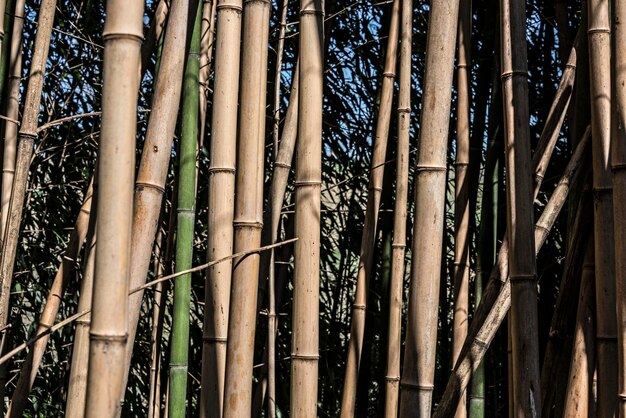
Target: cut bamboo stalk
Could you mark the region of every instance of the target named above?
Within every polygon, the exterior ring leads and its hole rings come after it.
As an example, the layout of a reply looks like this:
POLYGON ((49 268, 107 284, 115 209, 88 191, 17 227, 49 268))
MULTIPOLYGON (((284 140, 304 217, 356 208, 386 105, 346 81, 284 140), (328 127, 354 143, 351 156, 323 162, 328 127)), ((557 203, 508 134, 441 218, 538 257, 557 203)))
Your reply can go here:
MULTIPOLYGON (((87 235, 92 204, 93 184, 90 184, 86 194, 65 252, 54 279, 43 309, 35 335, 47 332, 53 326, 62 301, 66 286, 73 276, 80 251, 87 235)), ((13 396, 7 413, 7 417, 21 417, 28 400, 28 396, 33 385, 50 336, 46 335, 35 342, 22 366, 13 396)))
POLYGON ((563 418, 595 417, 595 402, 592 391, 595 366, 595 289, 594 242, 592 237, 587 242, 581 281, 576 319, 576 324, 571 363, 565 399, 563 418))
MULTIPOLYGON (((469 229, 470 217, 468 168, 470 161, 470 108, 471 88, 470 81, 471 49, 472 11, 471 0, 461 0, 459 6, 459 17, 457 41, 458 47, 457 70, 457 120, 456 143, 455 178, 455 198, 454 279, 453 285, 454 297, 452 352, 452 368, 457 359, 467 334, 469 305, 469 283, 470 265, 469 248, 470 240, 469 229)), ((456 418, 465 418, 467 414, 466 394, 463 393, 455 415, 456 418)))
POLYGON ((324 0, 300 0, 300 73, 297 154, 295 180, 295 235, 298 239, 295 245, 295 263, 293 299, 290 412, 294 416, 309 418, 317 417, 318 372, 319 354, 319 294, 320 272, 320 224, 321 220, 322 142, 323 69, 324 41, 324 0))
POLYGON ((0 264, 0 327, 8 324, 9 301, 13 275, 13 271, 19 238, 22 213, 28 180, 29 169, 35 141, 37 137, 37 129, 44 76, 57 0, 43 0, 40 6, 34 50, 32 54, 29 81, 25 96, 25 101, 22 119, 19 132, 13 184, 7 215, 7 224, 3 232, 2 253, 0 264))
MULTIPOLYGON (((195 10, 195 6, 191 9, 189 0, 172 0, 164 41, 163 50, 159 63, 150 119, 148 124, 142 156, 135 184, 135 188, 131 250, 130 288, 137 288, 145 283, 148 273, 165 187, 178 111, 171 111, 179 107, 182 85, 182 76, 184 67, 189 10, 195 10)), ((124 382, 119 397, 123 398, 130 368, 132 353, 143 297, 143 291, 139 291, 129 298, 128 325, 128 338, 124 382)))
MULTIPOLYGON (((193 29, 185 71, 182 111, 182 123, 179 156, 179 169, 176 242, 176 272, 185 271, 192 267, 196 192, 196 147, 198 139, 199 83, 198 84, 201 25, 201 3, 195 15, 193 29)), ((191 272, 178 278, 174 286, 174 300, 170 348, 169 383, 169 415, 174 418, 184 418, 186 414, 187 385, 191 292, 191 272)))
POLYGON ((109 0, 103 36, 105 46, 103 75, 102 124, 99 151, 98 186, 98 244, 96 248, 95 270, 94 274, 85 417, 115 417, 121 413, 120 395, 124 382, 124 360, 128 337, 128 296, 131 255, 131 235, 133 211, 133 184, 135 169, 135 144, 139 79, 138 69, 140 64, 144 6, 142 1, 109 0))
POLYGON ((406 418, 410 416, 427 417, 431 415, 432 395, 435 367, 438 302, 440 279, 446 180, 446 160, 451 100, 451 94, 458 19, 458 1, 434 0, 431 5, 427 36, 426 65, 416 172, 415 217, 412 252, 410 294, 408 304, 408 319, 405 352, 401 385, 400 416, 406 418))
POLYGON ((588 0, 588 39, 589 43, 592 140, 595 253, 595 266, 597 309, 596 327, 597 337, 596 344, 598 375, 598 417, 611 417, 616 413, 618 389, 617 342, 615 263, 615 252, 613 235, 613 210, 612 181, 610 161, 611 111, 611 49, 609 14, 609 0, 588 0))
MULTIPOLYGON (((392 103, 397 59, 400 5, 400 0, 394 0, 391 11, 391 17, 388 41, 384 65, 377 124, 373 147, 368 190, 368 197, 360 248, 359 263, 356 284, 356 292, 351 315, 351 326, 350 335, 347 346, 348 350, 342 396, 341 413, 341 418, 350 418, 354 416, 356 400, 359 368, 362 355, 369 283, 371 274, 373 253, 375 245, 380 203, 382 191, 392 103)), ((410 102, 405 107, 410 110, 410 102)), ((410 84, 406 88, 410 91, 410 84)))
POLYGON ((538 323, 535 247, 533 240, 533 204, 532 179, 530 174, 531 152, 529 125, 528 100, 525 2, 521 0, 501 0, 502 66, 502 82, 504 102, 504 118, 506 149, 507 230, 509 245, 509 274, 511 285, 511 331, 514 389, 514 417, 540 417, 541 408, 539 394, 540 375, 539 370, 538 323))
MULTIPOLYGON (((233 233, 237 124, 242 0, 219 0, 217 7, 217 42, 215 54, 215 83, 212 112, 212 123, 208 194, 208 249, 207 260, 212 261, 233 254, 233 233)), ((232 260, 210 267, 206 272, 205 301, 203 332, 202 375, 200 405, 200 415, 212 418, 221 418, 223 406, 229 307, 232 267, 232 260)))
MULTIPOLYGON (((395 192, 393 238, 391 246, 391 265, 389 291, 389 325, 385 393, 385 417, 390 418, 397 418, 399 399, 400 367, 402 308, 405 268, 406 227, 407 217, 409 154, 411 104, 410 100, 411 90, 411 55, 412 33, 412 2, 408 0, 394 1, 394 11, 391 24, 397 26, 400 15, 400 2, 402 7, 401 16, 401 33, 400 56, 398 113, 398 133, 396 167, 396 188, 395 192)), ((388 49, 389 55, 392 39, 390 35, 388 49)), ((397 42, 397 34, 393 41, 397 42)))
POLYGON ((209 81, 213 52, 216 18, 217 0, 203 0, 202 13, 200 57, 199 86, 200 107, 199 110, 199 149, 204 144, 209 90, 209 81))
MULTIPOLYGON (((241 66, 241 86, 239 117, 239 136, 237 150, 236 194, 234 223, 234 253, 260 247, 263 221, 263 197, 265 130, 265 108, 266 100, 265 87, 267 79, 267 47, 269 39, 269 20, 271 5, 269 0, 248 0, 244 3, 241 66)), ((230 298, 223 413, 224 418, 237 418, 250 416, 251 412, 253 357, 258 289, 259 253, 234 260, 230 298)))
POLYGON ((617 412, 620 417, 626 417, 626 355, 626 261, 623 256, 626 252, 626 112, 626 29, 623 25, 626 21, 626 4, 622 1, 613 2, 614 8, 613 72, 614 103, 612 115, 612 168, 614 196, 613 207, 615 254, 615 269, 617 326, 618 348, 618 367, 617 412))
MULTIPOLYGON (((506 317, 510 306, 511 298, 511 284, 508 276, 508 248, 503 244, 498 254, 496 266, 493 270, 482 300, 476 311, 468 332, 468 336, 452 374, 448 382, 442 399, 434 415, 435 418, 451 417, 455 411, 462 392, 466 388, 472 373, 482 360, 500 325, 506 317)), ((581 140, 570 160, 557 186, 551 196, 535 226, 535 253, 540 250, 563 206, 570 188, 579 181, 579 175, 582 170, 586 149, 589 144, 589 130, 581 140)))

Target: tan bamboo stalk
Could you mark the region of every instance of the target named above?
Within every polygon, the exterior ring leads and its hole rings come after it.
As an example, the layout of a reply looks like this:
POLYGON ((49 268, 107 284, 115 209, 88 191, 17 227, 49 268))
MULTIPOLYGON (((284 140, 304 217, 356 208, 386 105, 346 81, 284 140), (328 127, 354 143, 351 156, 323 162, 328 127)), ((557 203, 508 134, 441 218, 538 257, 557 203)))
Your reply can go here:
POLYGON ((0 264, 0 326, 6 325, 8 321, 10 293, 13 275, 13 271, 19 236, 22 213, 28 180, 29 168, 35 140, 37 136, 37 128, 44 76, 57 0, 43 0, 39 9, 39 15, 33 55, 32 56, 28 86, 26 91, 24 109, 18 137, 17 152, 13 185, 8 211, 7 224, 3 234, 2 253, 0 264))
MULTIPOLYGON (((236 196, 234 222, 234 253, 260 247, 263 221, 263 190, 265 130, 265 88, 267 77, 267 49, 269 34, 269 20, 271 4, 268 0, 249 0, 244 3, 242 45, 240 97, 239 136, 237 149, 236 196)), ((223 416, 237 418, 250 416, 251 410, 252 373, 258 287, 259 253, 234 260, 228 326, 228 341, 227 345, 223 416)))
POLYGON ((162 35, 166 22, 170 5, 170 0, 159 0, 152 19, 151 25, 147 33, 141 49, 141 66, 142 78, 148 66, 148 64, 158 42, 162 35))
MULTIPOLYGON (((82 418, 84 414, 86 394, 87 374, 89 359, 89 333, 91 322, 91 312, 77 319, 72 348, 72 356, 65 413, 65 418, 82 418)), ((83 278, 81 285, 77 313, 92 309, 93 281, 95 270, 95 260, 97 236, 95 225, 97 221, 97 205, 95 203, 90 220, 91 224, 84 257, 85 261, 83 268, 83 278)), ((94 196, 97 201, 97 190, 94 196)))
POLYGON ((594 242, 592 237, 587 242, 584 262, 576 318, 576 326, 572 351, 572 357, 565 399, 563 417, 567 418, 590 417, 595 417, 595 401, 593 397, 592 388, 595 365, 595 313, 594 242))
POLYGON ((531 160, 528 105, 527 64, 525 21, 525 3, 521 0, 503 0, 501 4, 502 62, 502 80, 504 103, 504 117, 506 148, 507 233, 509 244, 509 275, 511 283, 511 331, 514 389, 514 417, 535 417, 540 415, 539 390, 540 375, 539 370, 538 325, 535 248, 533 240, 533 198, 531 173, 529 169, 531 160))
MULTIPOLYGON (((233 233, 237 124, 242 0, 219 0, 217 7, 217 40, 215 62, 215 74, 209 175, 208 240, 208 262, 233 254, 233 233)), ((201 389, 200 415, 213 418, 222 417, 223 404, 229 305, 232 268, 232 260, 211 267, 206 271, 205 304, 203 334, 202 380, 201 389)))
POLYGON ((22 47, 24 16, 25 0, 16 0, 15 7, 15 14, 11 37, 11 42, 9 60, 8 84, 6 100, 5 116, 8 118, 5 121, 2 174, 1 205, 0 237, 3 239, 7 221, 15 168, 19 112, 19 103, 20 87, 22 68, 22 47))
POLYGON ((619 384, 617 392, 618 407, 617 411, 620 417, 626 417, 626 356, 626 262, 624 258, 626 251, 626 129, 624 125, 626 121, 626 29, 623 25, 626 20, 626 4, 622 1, 615 1, 614 6, 613 72, 614 103, 612 117, 612 167, 614 198, 613 202, 615 253, 615 268, 617 312, 618 362, 618 371, 619 384))
MULTIPOLYGON (((412 0, 402 0, 400 59, 398 111, 398 133, 396 165, 396 183, 394 213, 394 226, 391 261, 391 269, 389 289, 389 325, 385 395, 385 418, 396 418, 398 411, 400 372, 401 333, 403 290, 405 271, 406 224, 407 217, 409 154, 411 104, 410 100, 411 88, 411 55, 412 33, 412 0)), ((398 19, 399 11, 395 9, 392 18, 392 24, 398 19)), ((400 1, 395 1, 393 7, 398 10, 400 1)), ((388 42, 392 41, 391 36, 388 42)))
POLYGON ((204 142, 208 99, 209 91, 208 86, 212 59, 216 18, 217 0, 203 0, 202 13, 200 64, 199 82, 200 94, 199 123, 199 144, 200 148, 204 142))
POLYGON ((127 316, 133 210, 133 184, 135 169, 135 156, 136 114, 139 82, 140 49, 143 38, 143 15, 144 7, 142 1, 108 0, 103 38, 105 46, 103 76, 102 118, 99 151, 98 186, 98 243, 96 251, 90 334, 89 356, 85 417, 114 417, 121 412, 120 394, 124 383, 124 361, 128 335, 128 320, 127 316))
MULTIPOLYGON (((487 287, 480 304, 476 310, 474 317, 469 329, 467 338, 453 372, 449 379, 443 396, 438 408, 435 412, 434 417, 452 417, 457 407, 460 395, 466 388, 472 373, 482 360, 500 325, 506 317, 511 303, 511 283, 509 279, 508 254, 508 248, 503 244, 498 254, 497 263, 493 270, 487 287)), ((570 160, 561 178, 535 226, 535 253, 540 250, 557 218, 567 198, 568 193, 572 185, 576 183, 580 174, 590 137, 588 130, 580 142, 570 160)))
POLYGON ((277 159, 279 148, 278 144, 279 140, 280 112, 282 73, 282 63, 284 50, 285 36, 287 22, 288 0, 283 0, 282 4, 280 21, 277 48, 276 67, 274 83, 273 123, 272 131, 273 139, 273 147, 274 159, 277 159))
MULTIPOLYGON (((35 335, 45 333, 53 326, 62 301, 66 286, 73 276, 78 256, 85 240, 90 222, 90 215, 92 204, 93 185, 90 184, 69 240, 67 248, 56 274, 39 320, 39 323, 35 335)), ((35 379, 50 336, 46 335, 35 342, 24 361, 9 408, 7 417, 21 417, 28 400, 28 396, 35 379)))
POLYGON ((598 417, 613 416, 617 405, 618 381, 617 331, 616 311, 615 254, 613 235, 613 212, 612 181, 610 164, 611 106, 611 68, 609 6, 609 0, 588 0, 588 32, 590 67, 590 87, 591 103, 594 210, 595 262, 597 320, 596 329, 597 334, 598 400, 598 417))
MULTIPOLYGON (((382 190, 392 105, 397 56, 400 6, 400 0, 395 0, 392 7, 389 34, 385 58, 376 131, 373 146, 368 193, 368 197, 359 256, 359 266, 356 283, 356 292, 351 315, 351 327, 348 347, 345 375, 342 395, 341 418, 349 418, 354 417, 357 392, 358 375, 363 346, 369 283, 372 265, 372 256, 376 240, 376 235, 380 203, 382 190)), ((410 102, 406 101, 404 108, 410 109, 410 102)), ((406 116, 407 121, 411 116, 406 116)))
MULTIPOLYGON (((167 296, 163 283, 159 283, 155 286, 153 298, 151 340, 150 390, 148 404, 148 418, 154 418, 160 416, 161 384, 160 386, 161 362, 161 346, 162 328, 164 316, 165 304, 167 296)), ((159 229, 155 243, 155 258, 153 266, 156 278, 164 276, 164 262, 163 258, 165 254, 163 250, 164 241, 163 236, 163 230, 159 229)))
MULTIPOLYGON (((178 108, 181 95, 189 10, 189 0, 173 0, 171 5, 157 77, 150 118, 147 129, 143 151, 135 186, 131 255, 130 288, 136 288, 144 284, 149 270, 153 244, 158 224, 177 116, 178 112, 171 110, 178 108)), ((129 297, 128 328, 129 342, 127 346, 124 384, 119 395, 122 400, 129 373, 133 347, 143 298, 143 290, 129 297)))
POLYGON ((320 238, 322 165, 321 161, 322 147, 322 127, 324 31, 323 15, 324 11, 324 0, 300 0, 300 72, 298 134, 295 182, 295 235, 298 239, 295 245, 295 264, 293 297, 291 375, 291 389, 290 410, 292 417, 317 418, 318 371, 319 353, 319 293, 320 271, 320 238))
POLYGON ((426 65, 416 172, 415 217, 412 252, 410 293, 408 305, 408 323, 401 385, 400 416, 404 418, 411 416, 430 417, 435 366, 437 319, 441 263, 446 177, 446 161, 451 92, 453 75, 459 5, 457 1, 433 0, 428 23, 426 65))
MULTIPOLYGON (((452 368, 457 359, 467 334, 468 324, 469 298, 469 239, 469 227, 470 217, 468 168, 470 161, 470 71, 468 67, 471 63, 471 45, 472 9, 470 0, 461 0, 459 6, 459 22, 457 43, 458 47, 457 70, 457 120, 456 143, 455 180, 455 214, 454 291, 453 333, 452 344, 452 368)), ((466 396, 465 392, 461 398, 455 417, 462 418, 467 417, 466 396)))

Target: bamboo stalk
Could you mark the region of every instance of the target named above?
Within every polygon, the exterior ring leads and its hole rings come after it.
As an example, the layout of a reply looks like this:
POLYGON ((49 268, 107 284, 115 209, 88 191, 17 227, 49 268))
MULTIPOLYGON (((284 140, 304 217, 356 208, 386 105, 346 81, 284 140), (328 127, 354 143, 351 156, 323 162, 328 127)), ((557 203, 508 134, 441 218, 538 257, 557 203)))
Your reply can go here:
MULTIPOLYGON (((162 54, 159 63, 150 119, 148 124, 142 156, 135 183, 135 188, 131 250, 130 287, 137 288, 145 283, 150 265, 153 244, 156 234, 171 152, 177 115, 172 109, 177 109, 180 101, 185 55, 189 10, 195 10, 190 4, 190 0, 172 0, 162 54)), ((119 397, 123 399, 131 362, 132 353, 143 297, 143 291, 139 291, 129 298, 128 325, 128 338, 124 382, 119 397)))
MULTIPOLYGON (((368 197, 360 249, 358 270, 356 284, 356 291, 351 316, 351 327, 349 339, 341 408, 341 418, 350 418, 354 416, 356 400, 358 377, 360 362, 362 356, 369 283, 369 279, 371 275, 373 252, 375 245, 380 203, 382 190, 392 104, 397 57, 400 7, 400 0, 394 0, 391 12, 390 28, 384 65, 377 124, 373 147, 368 193, 368 197)), ((407 102, 407 109, 411 105, 407 102)))
MULTIPOLYGON (((76 267, 76 261, 87 235, 92 204, 93 186, 92 182, 87 191, 64 255, 57 271, 40 317, 36 334, 44 333, 53 326, 63 298, 67 284, 73 275, 76 267)), ((22 366, 13 396, 7 413, 7 417, 21 417, 28 400, 28 396, 31 390, 44 354, 49 337, 47 336, 40 339, 34 344, 22 366)))
MULTIPOLYGON (((435 418, 451 417, 455 411, 462 391, 467 387, 471 374, 482 360, 500 325, 506 317, 511 303, 511 284, 509 279, 507 249, 504 242, 498 254, 496 266, 493 270, 482 300, 476 311, 463 348, 447 385, 441 401, 434 415, 435 418)), ((583 166, 585 152, 588 145, 590 136, 588 130, 586 134, 581 140, 570 160, 557 186, 551 196, 535 226, 535 252, 539 251, 556 220, 565 202, 567 195, 573 184, 576 184, 583 166)))
POLYGON ((540 375, 539 370, 538 323, 535 246, 533 239, 533 204, 532 181, 529 168, 531 163, 528 105, 527 60, 525 22, 525 3, 521 0, 503 0, 501 4, 502 62, 502 79, 504 103, 504 117, 506 154, 507 228, 509 243, 509 275, 511 283, 511 331, 514 389, 514 417, 540 417, 541 408, 539 394, 540 375))
MULTIPOLYGON (((401 331, 403 293, 405 269, 406 225, 407 217, 408 183, 411 101, 411 55, 412 33, 412 0, 402 0, 401 29, 399 90, 398 108, 398 136, 396 166, 396 185, 394 211, 393 241, 391 245, 391 268, 389 290, 389 327, 386 372, 385 401, 385 417, 394 418, 398 415, 400 373, 401 331)), ((397 9, 392 17, 397 21, 400 14, 400 2, 396 1, 393 6, 397 9)))
MULTIPOLYGON (((234 222, 234 253, 260 247, 263 221, 263 187, 265 131, 265 88, 267 77, 267 48, 269 33, 269 20, 271 4, 268 0, 249 0, 244 3, 241 68, 245 70, 241 72, 241 87, 239 135, 237 151, 236 195, 234 222)), ((251 408, 252 372, 258 289, 259 255, 255 254, 248 257, 235 260, 232 279, 228 325, 228 341, 227 345, 223 416, 236 418, 250 416, 251 408)))
POLYGON ((587 242, 582 273, 578 306, 576 317, 576 326, 571 364, 567 386, 563 417, 572 418, 595 416, 595 402, 592 391, 593 378, 595 367, 595 311, 594 242, 592 237, 587 242))
POLYGON ((103 75, 102 126, 99 150, 98 189, 98 233, 99 241, 96 252, 90 337, 88 373, 85 412, 85 417, 114 417, 121 412, 120 396, 124 381, 124 357, 128 340, 128 294, 130 269, 133 186, 135 163, 136 110, 138 94, 141 41, 143 37, 143 1, 108 0, 107 13, 103 35, 105 46, 103 75))
POLYGON ((589 0, 588 21, 588 32, 590 67, 590 84, 591 106, 594 209, 595 259, 597 322, 596 326, 597 338, 598 396, 598 417, 614 416, 617 407, 618 379, 618 370, 615 366, 618 359, 617 346, 616 297, 615 266, 615 252, 613 235, 613 209, 612 182, 610 162, 611 110, 611 66, 609 8, 609 0, 589 0))
MULTIPOLYGON (((196 184, 196 146, 198 137, 199 89, 198 81, 201 26, 201 3, 196 13, 185 72, 182 112, 182 127, 179 159, 176 252, 176 272, 188 270, 192 265, 195 216, 196 184)), ((184 274, 175 282, 170 351, 169 380, 169 415, 174 418, 185 418, 186 408, 189 338, 191 283, 191 274, 184 274)))
POLYGON ((158 44, 161 39, 168 15, 170 4, 170 0, 159 0, 152 19, 151 24, 141 48, 141 80, 147 69, 150 59, 155 49, 157 49, 158 44))
POLYGON ((297 154, 295 180, 295 234, 298 239, 295 245, 295 261, 292 326, 291 387, 290 412, 294 416, 309 418, 317 417, 318 372, 319 352, 319 294, 320 272, 320 238, 322 165, 321 161, 322 147, 322 124, 324 29, 323 17, 324 9, 324 0, 300 0, 300 73, 297 154))
POLYGON ((435 366, 438 300, 440 279, 446 178, 446 159, 450 106, 459 5, 457 1, 436 0, 431 3, 427 36, 426 70, 424 80, 424 90, 417 161, 415 203, 415 218, 411 267, 411 282, 408 306, 408 319, 404 361, 401 385, 400 416, 404 418, 411 416, 430 417, 435 366))
POLYGON ((200 49, 199 91, 199 137, 199 146, 202 147, 205 137, 206 120, 209 89, 209 79, 212 60, 216 19, 217 0, 202 0, 202 15, 200 49))
POLYGON ((626 356, 626 263, 623 256, 626 252, 626 130, 624 124, 626 120, 626 29, 623 25, 626 20, 626 5, 622 1, 613 2, 614 11, 613 70, 614 105, 612 115, 612 176, 614 193, 613 208, 615 250, 615 268, 617 327, 618 347, 618 366, 617 413, 622 417, 626 417, 626 356))
MULTIPOLYGON (((211 261, 233 254, 233 230, 235 183, 235 172, 240 49, 242 0, 219 0, 217 7, 217 31, 216 38, 220 40, 217 44, 215 54, 215 85, 213 99, 213 108, 209 176, 209 190, 207 260, 211 261)), ((228 318, 232 268, 231 261, 214 266, 206 271, 205 306, 203 330, 202 377, 200 408, 200 415, 216 418, 222 417, 226 360, 226 349, 228 330, 228 318)))
MULTIPOLYGON (((470 80, 471 50, 472 9, 470 0, 461 0, 459 6, 459 17, 457 41, 458 47, 457 70, 457 120, 456 143, 455 180, 455 198, 454 279, 453 285, 454 289, 453 333, 452 344, 452 366, 456 362, 466 336, 468 327, 469 297, 469 281, 470 267, 469 246, 470 242, 469 227, 470 217, 468 168, 470 161, 470 103, 471 91, 470 80)), ((460 418, 465 418, 467 414, 466 394, 463 392, 455 417, 460 418)))
MULTIPOLYGON (((161 389, 161 342, 167 293, 163 283, 158 283, 155 287, 154 291, 152 313, 151 352, 150 379, 150 390, 148 404, 148 418, 156 418, 160 416, 161 389)), ((164 239, 164 234, 163 229, 159 229, 156 240, 155 249, 155 258, 153 267, 156 277, 164 276, 165 251, 163 251, 164 239)), ((170 233, 172 228, 170 223, 170 233)), ((170 241, 168 233, 168 242, 170 241)))

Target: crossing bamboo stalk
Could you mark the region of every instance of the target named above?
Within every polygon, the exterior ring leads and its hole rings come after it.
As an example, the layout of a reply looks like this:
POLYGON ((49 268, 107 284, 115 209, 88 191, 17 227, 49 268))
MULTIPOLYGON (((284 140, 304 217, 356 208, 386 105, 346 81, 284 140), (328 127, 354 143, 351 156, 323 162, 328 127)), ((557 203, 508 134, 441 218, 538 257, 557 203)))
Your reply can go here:
MULTIPOLYGON (((207 260, 212 261, 233 254, 233 221, 234 217, 236 145, 237 141, 237 113, 239 78, 242 0, 219 0, 217 6, 217 26, 215 58, 215 85, 213 97, 208 194, 208 223, 207 260)), ((202 374, 201 382, 200 415, 214 418, 222 417, 226 360, 226 352, 232 268, 232 260, 207 268, 205 291, 205 306, 203 328, 202 374)))
POLYGON ((422 114, 421 119, 415 180, 415 219, 412 248, 411 279, 408 307, 407 334, 401 384, 400 417, 405 418, 410 416, 427 417, 431 415, 431 409, 435 367, 438 302, 440 280, 446 177, 446 161, 451 94, 458 19, 458 1, 434 0, 431 5, 428 25, 422 114))
POLYGON ((382 191, 388 138, 397 59, 400 5, 400 0, 395 0, 392 5, 390 27, 384 65, 377 124, 373 146, 366 212, 361 240, 356 286, 356 291, 351 316, 351 326, 342 396, 341 418, 350 418, 354 416, 356 400, 359 368, 362 355, 369 282, 371 274, 373 250, 375 245, 380 203, 382 191))

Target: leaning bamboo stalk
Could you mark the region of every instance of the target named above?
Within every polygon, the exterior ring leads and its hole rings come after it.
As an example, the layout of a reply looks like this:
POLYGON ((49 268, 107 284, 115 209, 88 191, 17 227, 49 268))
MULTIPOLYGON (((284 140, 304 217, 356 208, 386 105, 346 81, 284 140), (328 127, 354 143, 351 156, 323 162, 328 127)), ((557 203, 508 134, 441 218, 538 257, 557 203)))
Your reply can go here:
POLYGON ((200 147, 203 145, 204 141, 209 90, 209 81, 213 50, 216 19, 217 0, 203 0, 202 13, 200 59, 199 82, 199 95, 200 99, 199 116, 199 143, 200 147))
POLYGON ((618 359, 617 348, 616 295, 615 270, 615 252, 613 236, 613 209, 612 182, 610 162, 611 112, 611 65, 609 9, 609 0, 589 0, 588 17, 588 31, 590 70, 590 84, 591 106, 594 213, 595 254, 597 313, 597 331, 598 417, 613 416, 617 404, 618 384, 618 369, 615 365, 618 359))
MULTIPOLYGON (((215 74, 209 174, 208 233, 208 262, 233 254, 233 233, 237 120, 237 108, 238 98, 242 0, 219 0, 217 7, 217 42, 215 54, 215 74)), ((200 404, 200 415, 214 418, 222 417, 225 377, 227 333, 232 267, 231 261, 214 266, 206 271, 205 306, 203 328, 202 376, 200 404)))
POLYGON ((105 45, 103 74, 102 125, 99 149, 98 188, 98 243, 96 251, 89 352, 89 358, 85 412, 85 417, 114 417, 121 412, 120 394, 124 383, 124 360, 128 337, 128 294, 131 257, 131 235, 133 211, 133 186, 135 162, 136 109, 138 96, 141 43, 143 39, 143 1, 108 0, 107 13, 103 35, 105 45))
POLYGON ((26 92, 23 114, 19 132, 13 186, 8 211, 6 228, 3 232, 2 253, 0 264, 0 326, 8 324, 9 300, 14 266, 20 231, 24 201, 26 193, 30 163, 33 152, 35 139, 37 138, 37 129, 44 77, 56 5, 56 0, 43 0, 40 7, 34 50, 31 61, 30 73, 28 85, 26 92))
POLYGON ((170 0, 159 0, 159 1, 153 15, 150 27, 143 42, 141 52, 141 68, 142 78, 146 71, 152 55, 156 48, 163 33, 163 30, 165 26, 168 14, 170 0))
POLYGON ((324 0, 300 0, 300 72, 297 156, 295 179, 295 234, 298 239, 295 245, 295 261, 292 326, 291 387, 290 412, 294 416, 308 418, 317 417, 318 374, 319 350, 319 304, 320 258, 321 191, 322 171, 322 125, 324 30, 323 16, 324 10, 324 0))
POLYGON ((432 394, 435 366, 438 301, 440 280, 446 177, 446 161, 451 94, 458 18, 458 1, 434 0, 431 5, 427 37, 426 69, 424 80, 424 90, 416 171, 415 218, 412 252, 410 293, 408 305, 408 322, 401 387, 400 416, 404 418, 411 416, 427 417, 431 415, 432 394))
MULTIPOLYGON (((199 87, 198 83, 201 23, 201 8, 196 13, 185 72, 182 112, 182 122, 179 158, 176 253, 176 271, 180 272, 192 267, 196 192, 196 148, 198 135, 199 87)), ((186 414, 187 385, 191 292, 191 274, 185 274, 176 280, 174 288, 174 303, 172 317, 172 330, 170 346, 169 384, 169 416, 176 418, 184 418, 186 414)))
MULTIPOLYGON (((397 57, 400 7, 400 0, 395 0, 392 7, 389 34, 385 58, 377 124, 373 147, 368 190, 368 197, 360 249, 356 286, 356 292, 351 315, 351 327, 349 339, 341 408, 341 418, 350 418, 354 416, 356 400, 359 368, 362 355, 369 281, 371 275, 373 252, 376 241, 376 235, 385 166, 385 161, 389 132, 397 57)), ((405 107, 409 109, 409 102, 405 107)))
POLYGON ((613 78, 614 98, 612 129, 612 167, 614 198, 613 203, 615 267, 617 325, 618 347, 618 371, 619 384, 617 394, 619 416, 626 417, 626 356, 626 262, 624 258, 626 251, 626 110, 626 29, 623 25, 626 20, 626 4, 621 0, 614 3, 614 33, 613 54, 614 74, 613 78))
MULTIPOLYGON (((398 411, 399 395, 402 307, 405 270, 406 226, 407 216, 409 157, 411 103, 410 99, 411 91, 411 55, 412 33, 412 0, 402 0, 399 86, 398 113, 398 133, 396 165, 396 184, 394 210, 394 223, 389 291, 389 326, 385 390, 385 418, 396 418, 398 411)), ((394 1, 394 7, 399 8, 399 1, 394 1)), ((395 11, 394 16, 398 15, 400 11, 395 11)))
MULTIPOLYGON (((239 120, 239 136, 237 150, 236 194, 234 222, 234 253, 260 247, 263 221, 263 188, 265 129, 265 88, 267 77, 267 47, 269 35, 269 20, 271 4, 268 0, 249 0, 244 3, 241 66, 241 85, 239 120)), ((234 260, 228 325, 223 417, 228 418, 249 416, 251 410, 253 358, 258 287, 259 253, 247 257, 234 260)))
MULTIPOLYGON (((509 279, 507 250, 503 244, 499 252, 496 266, 493 270, 482 300, 476 311, 463 348, 447 385, 441 401, 433 417, 450 417, 454 414, 461 394, 466 388, 472 373, 482 360, 500 325, 506 317, 511 303, 511 283, 509 279)), ((588 131, 580 142, 570 160, 557 186, 551 196, 535 226, 535 253, 540 250, 557 218, 567 198, 568 193, 572 186, 578 182, 590 136, 588 131)))
POLYGON ((595 288, 594 243, 593 238, 587 241, 582 274, 576 318, 576 326, 572 352, 572 357, 565 399, 563 418, 573 418, 595 416, 595 402, 592 391, 594 370, 595 370, 595 288))
MULTIPOLYGON (((90 222, 90 214, 92 205, 93 183, 91 183, 87 191, 64 255, 57 271, 40 317, 38 326, 35 335, 44 333, 53 326, 62 301, 66 286, 74 273, 78 256, 85 240, 90 222)), ((21 417, 28 400, 28 396, 35 379, 49 339, 49 334, 36 341, 23 364, 9 408, 7 417, 21 417)))
POLYGON ((539 358, 535 245, 533 241, 533 204, 532 181, 530 173, 531 152, 528 105, 527 60, 525 22, 525 3, 521 0, 503 0, 501 4, 502 62, 502 80, 504 103, 504 117, 506 153, 507 229, 509 244, 509 274, 511 285, 511 331, 514 389, 514 417, 535 417, 540 415, 541 407, 539 400, 539 358))
MULTIPOLYGON (((470 217, 468 168, 470 161, 470 73, 468 66, 471 62, 471 43, 472 9, 470 0, 461 0, 459 7, 457 75, 457 120, 456 143, 455 178, 455 200, 454 279, 453 287, 454 297, 452 352, 452 366, 456 362, 466 336, 468 327, 470 258, 469 253, 469 227, 470 217)), ((461 398, 455 417, 462 418, 467 417, 466 397, 465 392, 461 398)))
MULTIPOLYGON (((190 7, 189 0, 172 0, 162 54, 159 63, 150 119, 148 124, 142 156, 135 183, 135 188, 131 250, 130 288, 136 288, 144 284, 149 270, 153 244, 156 234, 169 163, 177 116, 178 112, 171 111, 178 108, 181 94, 187 35, 188 17, 190 7)), ((127 346, 124 384, 119 396, 123 399, 131 361, 133 345, 135 339, 143 297, 143 291, 139 291, 129 298, 128 327, 128 342, 127 346)))

